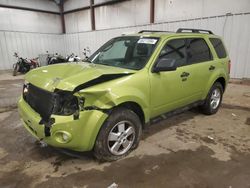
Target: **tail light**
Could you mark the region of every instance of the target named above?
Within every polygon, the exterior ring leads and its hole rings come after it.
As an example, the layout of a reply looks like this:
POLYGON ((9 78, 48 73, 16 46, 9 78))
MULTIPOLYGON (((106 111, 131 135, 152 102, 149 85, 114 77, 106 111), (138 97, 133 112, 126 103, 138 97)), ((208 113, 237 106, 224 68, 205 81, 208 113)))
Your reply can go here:
POLYGON ((231 60, 229 60, 228 63, 228 72, 230 75, 231 67, 231 60))

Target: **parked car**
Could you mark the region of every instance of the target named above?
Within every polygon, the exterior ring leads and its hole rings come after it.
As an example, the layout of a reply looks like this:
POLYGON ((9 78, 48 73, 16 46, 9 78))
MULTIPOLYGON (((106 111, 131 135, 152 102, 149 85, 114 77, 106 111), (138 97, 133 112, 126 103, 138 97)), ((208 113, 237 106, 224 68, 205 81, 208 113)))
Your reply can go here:
POLYGON ((175 33, 171 33, 155 31, 142 31, 137 34, 117 37, 110 40, 88 58, 86 62, 59 64, 33 70, 25 76, 25 82, 22 96, 18 103, 20 115, 26 129, 36 138, 43 141, 52 146, 79 151, 93 151, 96 157, 100 160, 110 161, 122 158, 138 146, 143 128, 148 124, 199 105, 203 112, 208 115, 215 114, 219 108, 229 79, 230 65, 230 60, 221 38, 206 30, 188 29, 180 29, 175 33))

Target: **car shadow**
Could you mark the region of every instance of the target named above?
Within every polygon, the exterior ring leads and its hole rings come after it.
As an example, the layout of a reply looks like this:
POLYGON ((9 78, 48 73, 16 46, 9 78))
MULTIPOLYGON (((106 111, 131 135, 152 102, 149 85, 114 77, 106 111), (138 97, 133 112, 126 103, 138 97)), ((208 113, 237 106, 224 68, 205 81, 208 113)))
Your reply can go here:
POLYGON ((146 126, 145 127, 143 131, 142 138, 142 140, 146 139, 146 138, 151 136, 166 129, 168 129, 171 127, 180 125, 186 125, 185 121, 192 119, 196 116, 198 115, 202 115, 198 107, 197 108, 193 108, 184 112, 177 114, 162 120, 155 123, 152 123, 146 126))

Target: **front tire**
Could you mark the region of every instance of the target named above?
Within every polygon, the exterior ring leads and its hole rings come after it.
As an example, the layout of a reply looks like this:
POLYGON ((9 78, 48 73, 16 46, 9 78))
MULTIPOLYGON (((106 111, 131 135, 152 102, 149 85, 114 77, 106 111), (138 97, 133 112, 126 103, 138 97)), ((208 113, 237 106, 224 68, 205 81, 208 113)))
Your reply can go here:
POLYGON ((140 140, 142 129, 141 121, 137 115, 132 111, 128 109, 124 108, 115 108, 101 128, 97 137, 96 142, 94 148, 94 154, 97 159, 101 161, 112 161, 120 159, 124 157, 130 153, 134 149, 138 146, 140 140))
POLYGON ((218 110, 221 104, 223 95, 223 88, 221 84, 222 83, 217 82, 215 83, 214 83, 209 92, 204 104, 202 105, 202 109, 204 114, 209 115, 215 114, 218 110))
POLYGON ((14 66, 13 72, 13 76, 16 76, 19 69, 19 66, 17 62, 16 64, 14 64, 13 68, 14 66))

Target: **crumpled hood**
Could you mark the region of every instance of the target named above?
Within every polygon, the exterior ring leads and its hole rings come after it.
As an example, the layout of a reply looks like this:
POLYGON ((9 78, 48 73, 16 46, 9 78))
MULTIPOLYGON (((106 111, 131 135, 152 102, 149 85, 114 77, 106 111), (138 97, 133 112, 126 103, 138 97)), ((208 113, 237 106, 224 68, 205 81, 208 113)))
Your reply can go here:
POLYGON ((136 71, 126 69, 108 66, 79 62, 77 63, 69 63, 57 64, 43 67, 35 69, 31 71, 25 75, 25 80, 40 88, 44 89, 48 91, 54 91, 55 88, 63 90, 73 91, 76 87, 82 84, 86 83, 99 77, 103 75, 116 74, 130 74, 136 71))

